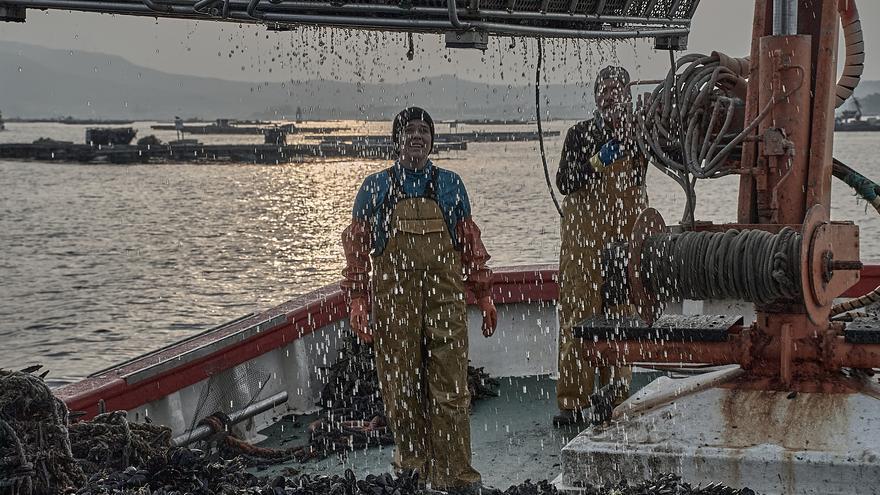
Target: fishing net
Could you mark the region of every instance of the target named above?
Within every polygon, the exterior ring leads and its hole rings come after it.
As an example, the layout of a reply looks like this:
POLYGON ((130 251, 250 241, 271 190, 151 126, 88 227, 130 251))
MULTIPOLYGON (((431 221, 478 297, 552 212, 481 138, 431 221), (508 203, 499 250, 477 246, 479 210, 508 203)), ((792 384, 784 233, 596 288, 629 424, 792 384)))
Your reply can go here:
POLYGON ((247 407, 257 400, 271 376, 269 372, 251 362, 246 362, 234 368, 228 373, 215 373, 210 376, 198 399, 190 429, 191 431, 201 419, 217 412, 228 413, 247 407))

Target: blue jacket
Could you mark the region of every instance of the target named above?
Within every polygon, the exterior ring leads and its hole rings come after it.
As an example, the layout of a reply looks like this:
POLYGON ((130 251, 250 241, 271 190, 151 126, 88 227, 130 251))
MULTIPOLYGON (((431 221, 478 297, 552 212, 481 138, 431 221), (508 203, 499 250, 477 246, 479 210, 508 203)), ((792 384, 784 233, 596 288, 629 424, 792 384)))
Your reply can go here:
MULTIPOLYGON (((436 198, 445 220, 454 248, 461 249, 456 234, 456 226, 460 220, 471 217, 471 208, 468 195, 460 176, 454 172, 437 167, 429 160, 425 168, 418 171, 404 168, 396 160, 392 167, 395 167, 397 177, 402 178, 400 190, 404 198, 415 198, 425 196, 427 186, 436 167, 436 198)), ((386 215, 389 209, 382 207, 391 192, 391 175, 387 169, 367 176, 356 197, 353 210, 353 217, 357 220, 367 221, 371 228, 374 256, 378 256, 384 251, 388 238, 386 215)))

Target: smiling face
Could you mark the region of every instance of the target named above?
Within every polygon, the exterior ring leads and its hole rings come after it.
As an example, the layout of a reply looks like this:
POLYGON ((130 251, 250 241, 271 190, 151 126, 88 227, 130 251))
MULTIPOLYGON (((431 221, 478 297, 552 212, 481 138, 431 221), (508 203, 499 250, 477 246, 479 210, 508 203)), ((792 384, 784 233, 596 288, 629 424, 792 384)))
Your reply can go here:
POLYGON ((626 120, 627 110, 630 104, 631 98, 628 88, 620 81, 616 79, 605 79, 600 82, 595 98, 597 107, 602 117, 612 129, 619 130, 623 129, 626 120))
POLYGON ((429 124, 423 120, 412 120, 406 124, 401 134, 400 153, 400 162, 405 166, 415 169, 420 169, 424 167, 427 161, 432 145, 432 138, 429 124))

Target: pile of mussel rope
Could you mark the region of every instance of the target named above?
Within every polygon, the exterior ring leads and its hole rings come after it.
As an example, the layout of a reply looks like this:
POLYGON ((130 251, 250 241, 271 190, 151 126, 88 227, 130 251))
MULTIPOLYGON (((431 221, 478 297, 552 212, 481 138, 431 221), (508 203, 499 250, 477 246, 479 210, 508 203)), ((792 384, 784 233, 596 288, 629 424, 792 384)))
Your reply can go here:
POLYGON ((0 493, 28 495, 32 493, 45 494, 61 494, 63 486, 80 486, 85 480, 82 468, 75 460, 72 452, 68 429, 69 421, 68 410, 65 404, 54 396, 40 376, 27 372, 13 372, 0 369, 0 493))
MULTIPOLYGON (((287 476, 260 477, 248 471, 248 461, 242 457, 227 458, 200 450, 170 446, 170 430, 161 426, 128 422, 124 412, 118 411, 100 415, 89 421, 70 424, 68 411, 64 403, 54 397, 41 377, 22 371, 14 372, 0 369, 0 494, 5 495, 267 495, 433 495, 440 493, 426 489, 416 473, 369 475, 359 480, 351 470, 340 476, 318 476, 297 473, 287 476)), ((664 476, 651 481, 632 485, 624 483, 582 488, 585 495, 754 495, 750 489, 736 490, 716 484, 705 487, 692 487, 674 476, 664 476)), ((528 481, 508 488, 503 495, 557 495, 557 489, 545 480, 534 483, 528 481)))

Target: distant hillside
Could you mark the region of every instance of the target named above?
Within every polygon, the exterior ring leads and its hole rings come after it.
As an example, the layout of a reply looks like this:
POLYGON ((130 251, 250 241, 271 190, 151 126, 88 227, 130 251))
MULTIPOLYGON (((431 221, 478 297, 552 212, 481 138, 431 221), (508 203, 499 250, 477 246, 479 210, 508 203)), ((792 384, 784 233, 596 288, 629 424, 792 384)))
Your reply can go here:
MULTIPOLYGON (((530 119, 534 117, 534 87, 512 87, 466 81, 451 75, 398 84, 357 84, 318 80, 288 83, 248 83, 165 73, 135 65, 120 57, 86 52, 58 50, 11 42, 0 43, 0 110, 7 117, 53 117, 70 115, 81 118, 144 119, 168 120, 175 115, 211 119, 223 117, 246 118, 280 118, 293 116, 297 107, 302 107, 308 118, 387 118, 409 103, 429 108, 434 116, 441 119, 457 118, 530 119)), ((550 106, 544 105, 554 118, 581 118, 588 114, 593 105, 588 89, 556 86, 543 89, 550 106)))
MULTIPOLYGON (((862 112, 866 115, 875 116, 880 115, 880 93, 875 93, 859 98, 859 102, 862 108, 862 112)), ((848 103, 846 108, 851 108, 848 103)))
MULTIPOLYGON (((307 118, 350 118, 387 119, 408 103, 427 107, 436 118, 533 119, 534 111, 534 87, 474 82, 448 75, 400 84, 360 84, 321 80, 281 83, 250 83, 167 73, 135 65, 118 56, 86 52, 59 50, 12 42, 0 42, 0 110, 7 117, 52 117, 71 116, 83 118, 170 120, 174 115, 211 119, 224 117, 241 118, 276 118, 293 117, 297 107, 302 107, 307 118)), ((555 118, 575 119, 587 116, 593 106, 590 88, 554 85, 542 89, 546 100, 542 105, 555 118)), ((863 81, 855 93, 874 109, 876 105, 870 94, 880 93, 880 81, 863 81)), ((880 109, 869 111, 865 113, 880 113, 880 109)))
POLYGON ((857 89, 856 87, 855 95, 860 98, 866 97, 870 95, 880 93, 880 81, 871 81, 861 80, 857 89))

